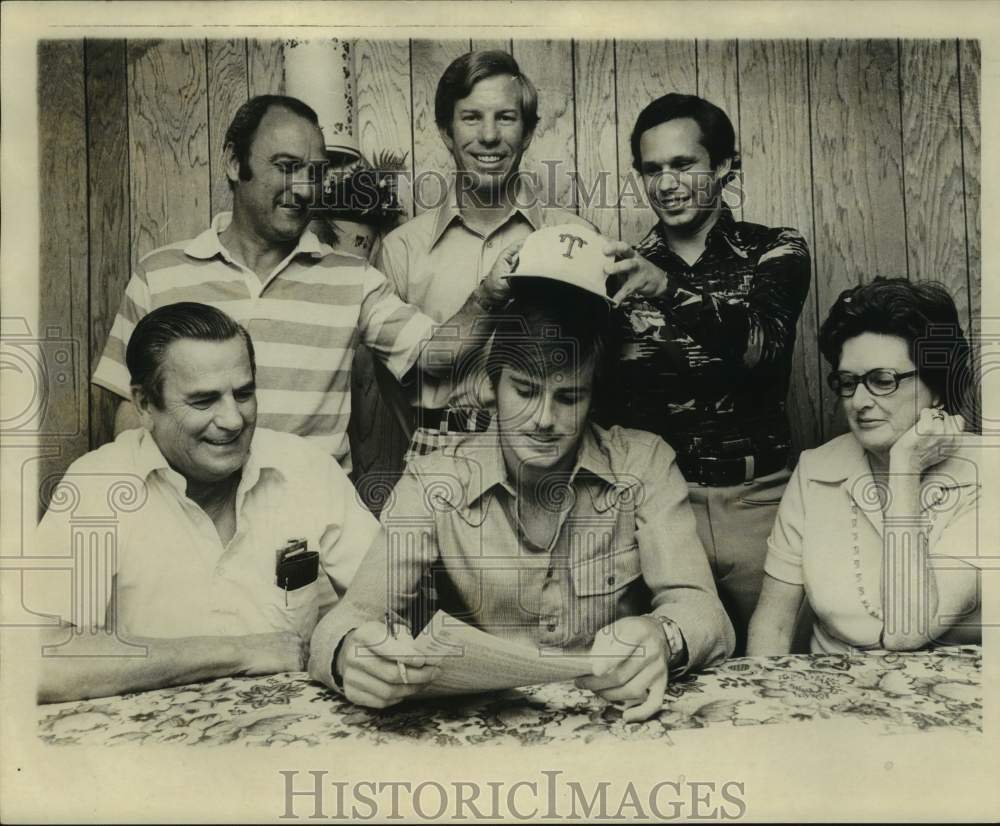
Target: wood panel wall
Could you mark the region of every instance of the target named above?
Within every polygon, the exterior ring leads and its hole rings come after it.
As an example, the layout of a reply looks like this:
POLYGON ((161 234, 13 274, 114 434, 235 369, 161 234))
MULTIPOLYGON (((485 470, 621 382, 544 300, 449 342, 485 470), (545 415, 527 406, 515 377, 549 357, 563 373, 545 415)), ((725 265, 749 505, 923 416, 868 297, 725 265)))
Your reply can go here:
MULTIPOLYGON (((695 92, 725 107, 738 131, 743 173, 726 198, 743 220, 796 227, 807 237, 813 254, 813 284, 800 324, 789 403, 798 448, 813 446, 842 430, 815 342, 818 324, 841 289, 882 274, 941 280, 950 288, 966 321, 977 320, 980 306, 979 155, 979 47, 976 41, 744 41, 360 40, 354 42, 358 131, 365 155, 386 151, 405 156, 412 180, 429 182, 422 196, 433 199, 434 178, 421 174, 451 167, 434 123, 433 100, 437 79, 450 61, 472 47, 510 50, 539 89, 541 120, 523 166, 545 178, 555 172, 556 201, 590 219, 602 232, 634 242, 654 223, 631 164, 628 136, 635 116, 650 99, 668 91, 695 92)), ((232 202, 219 164, 224 131, 235 109, 252 94, 283 91, 282 44, 272 40, 82 40, 44 42, 38 51, 41 173, 47 195, 42 202, 41 290, 43 327, 75 341, 78 355, 70 384, 52 390, 46 415, 47 432, 67 433, 43 472, 60 472, 77 456, 111 437, 115 399, 88 384, 133 264, 159 245, 195 235, 232 202)), ((356 363, 353 439, 357 476, 363 484, 398 472, 402 443, 379 399, 369 360, 363 353, 356 363)), ((407 217, 421 210, 408 186, 401 189, 407 217)))

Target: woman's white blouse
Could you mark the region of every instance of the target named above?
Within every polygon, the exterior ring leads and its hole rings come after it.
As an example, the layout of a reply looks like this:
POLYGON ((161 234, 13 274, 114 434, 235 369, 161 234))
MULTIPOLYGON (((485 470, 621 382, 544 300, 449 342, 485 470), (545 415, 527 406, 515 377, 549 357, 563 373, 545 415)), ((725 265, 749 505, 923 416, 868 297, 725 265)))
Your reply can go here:
MULTIPOLYGON (((878 492, 863 448, 850 432, 803 453, 784 494, 768 544, 765 573, 783 582, 802 585, 816 617, 811 644, 813 652, 835 652, 877 647, 883 626, 880 595, 883 541, 883 515, 878 492)), ((929 555, 939 583, 950 577, 971 577, 974 585, 987 550, 980 535, 980 451, 963 447, 959 452, 922 474, 922 512, 930 524, 929 555)), ((967 642, 979 634, 979 590, 975 587, 976 599, 942 642, 967 642)))

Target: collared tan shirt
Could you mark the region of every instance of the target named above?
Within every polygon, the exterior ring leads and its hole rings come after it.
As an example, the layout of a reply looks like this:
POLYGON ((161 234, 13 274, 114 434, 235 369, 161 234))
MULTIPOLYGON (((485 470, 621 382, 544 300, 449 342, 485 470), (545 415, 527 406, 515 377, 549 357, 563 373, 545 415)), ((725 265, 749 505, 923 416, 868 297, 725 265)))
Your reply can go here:
MULTIPOLYGON (((542 208, 536 195, 522 178, 516 206, 492 231, 484 235, 466 224, 459 208, 453 180, 440 205, 413 218, 388 235, 381 246, 376 266, 389 279, 402 301, 415 306, 438 323, 446 322, 459 310, 489 272, 503 250, 544 226, 573 223, 591 226, 586 220, 561 208, 542 208)), ((423 373, 393 403, 435 409, 449 407, 489 407, 492 402, 492 391, 485 375, 483 357, 464 367, 460 376, 430 376, 423 373)))
POLYGON ((689 668, 700 668, 728 657, 734 646, 733 628, 719 600, 687 497, 687 486, 676 465, 672 449, 656 435, 614 427, 607 431, 591 424, 583 438, 574 470, 565 480, 550 485, 546 494, 553 508, 561 510, 557 531, 547 548, 533 544, 521 531, 516 511, 516 494, 506 471, 496 430, 466 436, 457 446, 412 460, 381 515, 387 541, 369 552, 344 600, 319 624, 312 640, 310 674, 332 686, 331 662, 339 642, 352 629, 367 621, 382 621, 387 610, 402 618, 413 611, 426 570, 434 569, 437 607, 494 635, 525 643, 577 651, 589 649, 598 630, 621 618, 650 613, 675 620, 687 644, 689 668))

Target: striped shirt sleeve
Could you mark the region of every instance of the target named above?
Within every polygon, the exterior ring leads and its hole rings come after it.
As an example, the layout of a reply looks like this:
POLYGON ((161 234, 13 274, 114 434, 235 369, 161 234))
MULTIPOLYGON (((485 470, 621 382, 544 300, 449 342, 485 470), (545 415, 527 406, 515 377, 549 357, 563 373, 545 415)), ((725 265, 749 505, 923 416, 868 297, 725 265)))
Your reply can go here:
POLYGON ((130 378, 125 358, 127 344, 138 321, 152 310, 152 302, 144 262, 140 262, 127 285, 101 357, 92 379, 93 383, 106 389, 126 399, 130 398, 130 378))
POLYGON ((415 307, 405 303, 398 297, 386 277, 374 267, 366 267, 363 279, 363 296, 359 321, 362 342, 370 347, 395 377, 400 381, 415 364, 423 348, 433 335, 434 321, 415 307))

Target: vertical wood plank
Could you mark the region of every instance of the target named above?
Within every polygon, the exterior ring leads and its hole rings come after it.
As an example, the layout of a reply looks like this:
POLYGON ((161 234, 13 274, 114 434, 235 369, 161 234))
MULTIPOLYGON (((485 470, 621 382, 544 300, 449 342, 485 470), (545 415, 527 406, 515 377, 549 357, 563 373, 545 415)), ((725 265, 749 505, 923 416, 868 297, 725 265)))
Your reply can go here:
POLYGON ((284 94, 284 74, 283 41, 274 39, 270 40, 249 39, 247 43, 248 89, 250 97, 265 94, 284 94))
POLYGON ((809 115, 806 44, 802 41, 769 40, 765 41, 740 41, 740 57, 742 108, 742 147, 745 171, 744 196, 744 212, 746 220, 769 225, 794 227, 809 238, 812 231, 809 115))
POLYGON ((129 126, 131 155, 132 265, 145 254, 160 246, 197 235, 208 225, 210 196, 207 112, 207 76, 204 40, 167 40, 163 41, 130 41, 129 46, 129 126))
POLYGON ((969 289, 969 336, 977 369, 973 373, 978 379, 965 416, 980 427, 984 426, 983 403, 984 383, 990 371, 986 361, 990 356, 984 348, 991 343, 981 334, 992 333, 994 328, 984 326, 982 316, 981 220, 980 212, 981 180, 980 82, 981 72, 980 44, 978 40, 959 40, 958 45, 958 70, 961 91, 960 100, 964 187, 964 213, 966 236, 967 274, 969 289))
POLYGON ((45 186, 45 197, 40 199, 41 237, 39 267, 39 329, 32 332, 43 342, 39 352, 46 370, 39 374, 40 430, 47 442, 58 445, 58 453, 48 453, 39 460, 40 485, 49 475, 62 473, 71 462, 89 449, 89 413, 88 409, 89 359, 87 241, 87 144, 83 41, 41 40, 38 47, 38 122, 40 177, 45 186))
POLYGON ((951 292, 962 318, 968 318, 969 306, 963 191, 963 181, 957 41, 909 40, 900 42, 902 89, 903 165, 905 173, 904 190, 908 246, 909 278, 939 281, 951 292))
MULTIPOLYGON (((130 275, 130 201, 129 182, 127 76, 126 71, 127 49, 125 40, 91 40, 86 43, 86 82, 88 131, 90 274, 90 363, 95 366, 101 355, 130 275)), ((114 415, 121 398, 91 384, 90 392, 91 446, 95 447, 113 439, 114 415)))
POLYGON ((232 197, 223 166, 223 144, 226 131, 237 109, 248 100, 247 43, 243 40, 211 40, 206 40, 207 58, 208 127, 208 141, 210 184, 210 212, 212 216, 232 208, 232 197))
POLYGON ((575 139, 574 83, 572 45, 570 40, 523 40, 514 44, 513 54, 524 74, 531 79, 538 92, 538 106, 539 120, 532 141, 522 159, 521 169, 539 182, 539 193, 543 204, 575 210, 573 181, 576 165, 575 139))
POLYGON ((512 41, 509 39, 472 39, 470 48, 474 51, 480 51, 497 50, 512 53, 512 41))
POLYGON ((961 106, 965 212, 968 266, 970 323, 973 328, 979 328, 981 309, 981 223, 980 215, 981 179, 980 82, 980 43, 975 40, 961 40, 959 44, 959 69, 961 81, 961 106))
MULTIPOLYGON (((698 62, 697 81, 698 89, 697 94, 723 109, 730 118, 736 133, 736 149, 740 152, 741 128, 740 119, 738 42, 734 40, 698 40, 697 45, 698 62)), ((743 220, 741 189, 738 176, 727 186, 724 198, 738 220, 743 220)))
POLYGON ((813 259, 813 280, 798 325, 788 402, 795 456, 801 449, 816 446, 822 438, 823 405, 822 372, 817 342, 818 322, 816 273, 817 257, 813 235, 812 178, 810 162, 809 101, 806 45, 804 41, 739 41, 740 85, 742 120, 741 141, 744 169, 742 188, 745 220, 770 226, 789 226, 801 232, 809 244, 813 259))
MULTIPOLYGON (((669 92, 694 94, 697 90, 695 41, 620 41, 616 42, 617 68, 615 81, 618 106, 618 128, 624 137, 629 135, 640 111, 654 99, 669 92)), ((650 230, 656 219, 645 198, 640 177, 632 168, 631 148, 626 137, 619 141, 620 216, 621 238, 631 243, 637 242, 650 230)))
MULTIPOLYGON (((879 276, 907 276, 903 198, 897 45, 894 41, 846 41, 824 40, 809 44, 811 113, 814 179, 818 307, 821 320, 841 290, 879 276)), ((844 430, 844 424, 831 394, 825 407, 824 440, 844 430)))
MULTIPOLYGON (((611 238, 619 238, 618 210, 615 206, 619 196, 618 148, 619 140, 619 125, 616 121, 615 96, 615 43, 611 40, 579 40, 574 42, 576 141, 578 186, 576 195, 580 215, 589 220, 605 235, 611 238)), ((627 136, 623 133, 621 140, 627 141, 627 136)))
POLYGON ((451 155, 441 140, 434 118, 434 98, 438 82, 443 72, 452 61, 468 51, 470 41, 454 40, 411 40, 411 71, 413 116, 413 153, 415 181, 414 202, 414 214, 418 214, 426 208, 440 202, 442 195, 443 175, 450 175, 454 168, 451 155))
MULTIPOLYGON (((406 159, 406 167, 398 191, 407 215, 412 215, 413 203, 411 186, 413 167, 411 119, 412 103, 410 80, 410 49, 408 40, 357 40, 355 44, 355 61, 358 138, 363 155, 376 164, 378 153, 389 153, 406 159)), ((402 469, 402 458, 408 442, 392 412, 382 399, 375 373, 377 367, 369 349, 360 345, 355 352, 352 373, 352 411, 349 428, 354 481, 364 505, 377 514, 383 504, 385 491, 390 488, 402 469)))
POLYGON ((358 139, 363 155, 375 164, 378 153, 387 153, 406 159, 405 169, 398 189, 401 203, 407 216, 413 216, 412 182, 413 168, 411 112, 412 102, 410 83, 410 53, 408 40, 358 40, 355 44, 355 60, 358 139))

